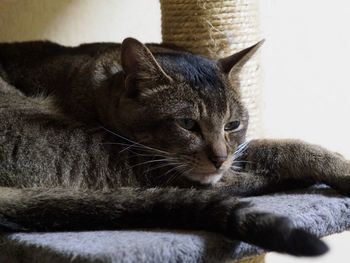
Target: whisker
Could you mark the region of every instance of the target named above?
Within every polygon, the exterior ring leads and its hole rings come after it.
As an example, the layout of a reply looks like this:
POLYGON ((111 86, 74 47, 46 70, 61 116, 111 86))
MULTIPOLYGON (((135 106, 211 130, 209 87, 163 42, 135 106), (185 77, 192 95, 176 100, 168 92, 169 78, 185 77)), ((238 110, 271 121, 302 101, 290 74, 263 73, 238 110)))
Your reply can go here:
MULTIPOLYGON (((132 147, 136 148, 135 145, 135 144, 119 143, 113 142, 115 143, 110 142, 106 143, 99 143, 102 145, 117 145, 125 147, 126 148, 124 148, 120 151, 118 152, 121 153, 124 151, 128 150, 131 152, 136 153, 134 154, 138 154, 138 153, 131 151, 130 150, 130 148, 134 148, 132 147)), ((141 146, 140 149, 142 149, 141 146)))
POLYGON ((246 176, 251 174, 246 172, 241 172, 235 171, 235 174, 240 175, 246 176))
POLYGON ((129 149, 134 147, 135 145, 136 144, 133 144, 129 145, 129 146, 124 148, 124 149, 119 152, 120 153, 125 152, 123 151, 128 151, 129 149))
MULTIPOLYGON (((152 167, 151 171, 157 169, 158 169, 168 166, 172 166, 174 167, 182 164, 178 162, 167 162, 167 163, 163 165, 159 165, 154 168, 154 169, 152 167)), ((165 175, 166 174, 162 175, 165 176, 165 175)))
POLYGON ((231 163, 235 164, 242 163, 256 163, 251 161, 247 161, 241 160, 243 161, 237 161, 235 160, 231 163))
POLYGON ((174 167, 166 172, 163 176, 165 176, 171 172, 172 171, 177 169, 176 165, 175 167, 174 167))
POLYGON ((132 140, 121 135, 102 126, 101 128, 113 135, 118 137, 124 140, 129 143, 112 142, 108 143, 102 143, 108 145, 117 145, 125 147, 118 153, 129 151, 140 157, 149 157, 153 158, 156 157, 160 157, 160 159, 147 160, 136 164, 130 167, 131 169, 142 165, 148 165, 149 168, 145 171, 145 175, 154 170, 159 169, 170 166, 173 166, 164 174, 161 176, 163 177, 168 175, 175 171, 175 174, 169 178, 166 182, 166 184, 174 180, 179 176, 187 172, 191 171, 191 169, 187 169, 187 165, 180 162, 174 155, 169 152, 148 146, 138 142, 132 140), (157 163, 159 165, 153 165, 157 163), (141 151, 142 153, 137 152, 141 151))
POLYGON ((171 172, 171 171, 176 170, 180 167, 182 166, 186 166, 183 164, 178 165, 180 166, 176 166, 171 169, 164 174, 164 176, 165 176, 171 172))
POLYGON ((178 169, 179 173, 177 174, 175 174, 175 178, 171 181, 168 183, 172 183, 173 181, 181 176, 188 174, 194 169, 192 168, 188 169, 188 165, 184 164, 183 165, 178 167, 178 169))
POLYGON ((168 186, 180 175, 179 172, 180 171, 175 171, 175 172, 164 184, 164 186, 168 186))
POLYGON ((117 145, 126 146, 125 148, 118 152, 121 153, 125 151, 128 151, 138 156, 149 157, 160 157, 164 158, 165 157, 171 160, 176 160, 171 154, 159 153, 155 152, 152 150, 145 148, 134 143, 135 144, 119 143, 104 143, 102 144, 111 145, 117 145), (135 152, 137 151, 141 151, 143 153, 135 152))
POLYGON ((156 160, 151 160, 139 163, 132 166, 129 168, 133 168, 141 165, 147 164, 150 164, 160 162, 165 162, 169 160, 165 159, 154 159, 156 160))
POLYGON ((239 171, 231 169, 234 174, 243 175, 248 175, 251 173, 243 171, 239 171))
POLYGON ((102 128, 106 131, 118 137, 135 144, 143 147, 148 149, 160 152, 168 154, 169 154, 171 153, 158 149, 148 146, 145 145, 140 143, 127 138, 108 129, 103 126, 100 127, 102 128))
POLYGON ((176 159, 176 158, 171 156, 165 155, 156 154, 152 153, 153 154, 149 154, 141 153, 143 154, 139 154, 139 156, 148 157, 162 157, 170 159, 176 159))
POLYGON ((244 151, 247 147, 249 145, 250 141, 249 140, 239 145, 233 155, 233 160, 237 159, 238 158, 242 155, 244 151))
POLYGON ((146 172, 150 172, 164 167, 175 165, 176 164, 170 163, 164 163, 166 164, 162 164, 154 166, 150 169, 147 169, 146 172))
MULTIPOLYGON (((152 152, 153 150, 148 149, 143 146, 138 145, 135 143, 131 144, 123 143, 111 142, 107 142, 109 143, 101 143, 99 144, 108 145, 115 145, 126 146, 127 149, 131 148, 135 148, 135 150, 139 150, 148 151, 152 152)), ((125 150, 124 148, 123 151, 125 150)))
POLYGON ((170 172, 175 170, 175 171, 174 175, 169 177, 169 179, 165 182, 164 186, 166 186, 170 184, 172 182, 178 177, 176 176, 180 176, 181 174, 181 172, 179 168, 186 165, 183 164, 181 165, 180 165, 171 169, 166 173, 163 175, 165 176, 170 173, 170 172))

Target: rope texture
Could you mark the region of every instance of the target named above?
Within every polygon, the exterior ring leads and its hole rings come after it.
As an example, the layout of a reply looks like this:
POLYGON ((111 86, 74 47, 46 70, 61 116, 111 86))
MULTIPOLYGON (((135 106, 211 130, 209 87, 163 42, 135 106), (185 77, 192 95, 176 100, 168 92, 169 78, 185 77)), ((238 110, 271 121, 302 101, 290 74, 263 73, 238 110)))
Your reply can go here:
POLYGON ((260 255, 251 257, 247 257, 237 261, 233 261, 232 263, 264 263, 265 261, 265 254, 260 255))
MULTIPOLYGON (((160 0, 162 15, 162 29, 163 43, 173 44, 184 48, 194 53, 199 54, 212 59, 216 59, 228 56, 261 40, 259 27, 258 6, 258 0, 160 0)), ((238 77, 242 98, 249 112, 250 117, 250 121, 247 136, 249 138, 262 136, 261 103, 260 70, 259 71, 258 57, 254 56, 245 66, 238 77)))

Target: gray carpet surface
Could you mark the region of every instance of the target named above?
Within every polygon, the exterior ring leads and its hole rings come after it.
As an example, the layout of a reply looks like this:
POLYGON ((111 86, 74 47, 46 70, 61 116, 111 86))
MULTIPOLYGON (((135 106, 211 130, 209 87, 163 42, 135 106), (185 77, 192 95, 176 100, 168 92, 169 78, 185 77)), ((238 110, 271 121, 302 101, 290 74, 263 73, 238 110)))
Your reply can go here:
MULTIPOLYGON (((137 230, 76 232, 44 233, 19 233, 1 236, 0 255, 0 262, 56 263, 61 262, 109 262, 113 263, 154 262, 221 262, 253 255, 263 252, 258 248, 245 243, 226 239, 219 235, 205 232, 190 232, 156 229, 158 230, 137 230)), ((350 228, 350 198, 342 196, 327 188, 321 187, 317 189, 312 189, 289 193, 283 193, 264 196, 243 198, 253 203, 252 209, 262 211, 271 212, 286 216, 292 220, 294 224, 319 236, 323 236, 343 231, 350 228)))

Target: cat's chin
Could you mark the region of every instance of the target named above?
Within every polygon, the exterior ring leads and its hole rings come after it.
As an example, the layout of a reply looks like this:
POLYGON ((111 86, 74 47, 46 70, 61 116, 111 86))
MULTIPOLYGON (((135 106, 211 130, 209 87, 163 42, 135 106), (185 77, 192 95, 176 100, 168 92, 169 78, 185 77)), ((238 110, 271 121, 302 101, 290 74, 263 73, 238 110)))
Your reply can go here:
POLYGON ((208 173, 202 172, 192 173, 187 175, 187 178, 193 181, 198 182, 201 184, 206 185, 212 185, 216 183, 222 178, 223 174, 223 172, 219 171, 221 172, 214 172, 208 173))

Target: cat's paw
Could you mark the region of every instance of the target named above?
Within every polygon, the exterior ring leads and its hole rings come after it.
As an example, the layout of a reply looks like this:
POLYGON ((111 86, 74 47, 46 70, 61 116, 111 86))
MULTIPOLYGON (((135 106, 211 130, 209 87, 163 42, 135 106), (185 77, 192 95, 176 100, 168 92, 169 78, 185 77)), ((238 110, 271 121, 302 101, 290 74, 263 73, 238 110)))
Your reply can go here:
POLYGON ((273 214, 253 211, 248 205, 244 204, 232 209, 228 216, 227 221, 227 230, 226 235, 230 236, 255 245, 267 250, 290 254, 298 256, 316 256, 321 255, 327 252, 328 248, 326 244, 318 238, 302 229, 296 228, 290 220, 284 217, 273 214))

